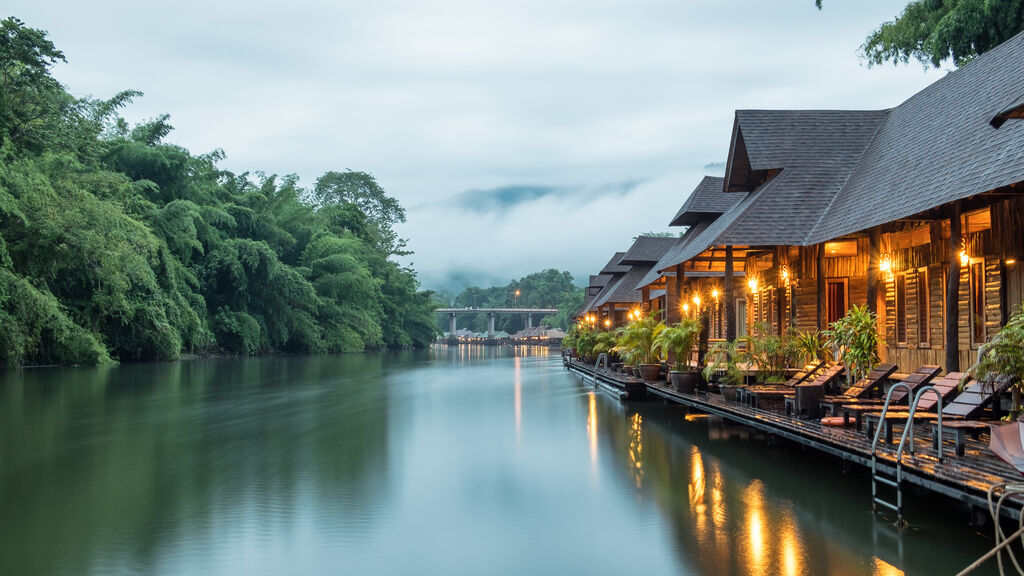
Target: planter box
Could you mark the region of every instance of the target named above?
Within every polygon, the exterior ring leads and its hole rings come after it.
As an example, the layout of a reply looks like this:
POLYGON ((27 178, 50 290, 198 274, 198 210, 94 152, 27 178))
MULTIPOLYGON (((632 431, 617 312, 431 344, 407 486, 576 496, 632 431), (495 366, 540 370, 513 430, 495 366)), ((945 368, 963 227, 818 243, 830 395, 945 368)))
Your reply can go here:
POLYGON ((669 377, 673 387, 678 392, 691 394, 696 391, 700 381, 700 376, 698 372, 694 371, 669 371, 669 377))

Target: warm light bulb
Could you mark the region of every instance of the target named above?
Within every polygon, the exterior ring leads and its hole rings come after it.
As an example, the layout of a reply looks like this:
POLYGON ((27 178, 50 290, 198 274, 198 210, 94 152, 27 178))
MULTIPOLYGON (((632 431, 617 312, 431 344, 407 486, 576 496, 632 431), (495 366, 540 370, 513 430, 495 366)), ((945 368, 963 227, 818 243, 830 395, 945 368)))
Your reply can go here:
POLYGON ((682 307, 684 313, 688 313, 689 311, 689 305, 685 303, 684 303, 682 307))
POLYGON ((969 263, 969 257, 966 251, 967 250, 961 250, 959 256, 960 260, 960 264, 963 266, 967 266, 969 263))
POLYGON ((748 281, 748 286, 752 292, 756 292, 758 288, 758 283, 757 279, 752 277, 748 281))
POLYGON ((788 266, 784 265, 783 265, 780 272, 783 282, 787 282, 789 281, 790 273, 788 266))
POLYGON ((713 288, 711 293, 713 298, 717 300, 719 296, 719 292, 716 287, 714 290, 713 288))
POLYGON ((605 323, 605 327, 609 327, 611 325, 611 321, 608 319, 606 319, 604 325, 605 323))
POLYGON ((693 300, 695 306, 699 307, 701 303, 701 299, 700 299, 699 295, 694 295, 693 300))
POLYGON ((892 271, 892 261, 890 256, 887 254, 882 256, 879 264, 879 268, 881 272, 886 273, 892 271))

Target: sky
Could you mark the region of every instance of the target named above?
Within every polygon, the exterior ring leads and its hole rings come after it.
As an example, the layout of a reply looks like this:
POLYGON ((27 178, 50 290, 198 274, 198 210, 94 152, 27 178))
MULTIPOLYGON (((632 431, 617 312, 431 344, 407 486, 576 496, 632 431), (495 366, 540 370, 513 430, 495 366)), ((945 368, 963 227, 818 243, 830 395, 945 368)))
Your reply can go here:
POLYGON ((907 0, 827 0, 821 12, 811 0, 527 0, 507 1, 433 0, 152 1, 8 0, 5 12, 45 31, 67 58, 53 73, 74 95, 106 98, 126 88, 145 92, 122 114, 132 123, 168 113, 175 129, 167 139, 198 154, 221 148, 227 156, 221 167, 237 172, 294 173, 307 188, 325 171, 350 169, 368 172, 408 209, 408 221, 398 229, 415 253, 407 259, 428 289, 498 284, 547 268, 570 270, 581 284, 638 233, 673 230, 666 225, 704 174, 722 174, 735 109, 875 109, 893 107, 948 72, 911 64, 868 68, 857 52, 869 32, 899 14, 907 0))

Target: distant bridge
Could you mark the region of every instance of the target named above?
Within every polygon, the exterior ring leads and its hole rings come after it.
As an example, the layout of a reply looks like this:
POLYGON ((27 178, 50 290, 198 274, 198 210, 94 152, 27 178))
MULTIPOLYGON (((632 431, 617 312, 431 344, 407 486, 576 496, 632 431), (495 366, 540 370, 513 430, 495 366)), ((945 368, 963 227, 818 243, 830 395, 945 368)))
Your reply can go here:
POLYGON ((533 323, 534 313, 543 316, 557 314, 559 309, 549 308, 483 308, 467 307, 465 308, 441 308, 436 310, 436 313, 443 313, 449 315, 449 334, 454 335, 457 330, 456 317, 460 314, 464 315, 469 314, 475 315, 480 314, 487 314, 488 318, 488 337, 493 338, 495 335, 495 317, 499 314, 511 314, 526 315, 527 319, 527 328, 533 328, 533 323))

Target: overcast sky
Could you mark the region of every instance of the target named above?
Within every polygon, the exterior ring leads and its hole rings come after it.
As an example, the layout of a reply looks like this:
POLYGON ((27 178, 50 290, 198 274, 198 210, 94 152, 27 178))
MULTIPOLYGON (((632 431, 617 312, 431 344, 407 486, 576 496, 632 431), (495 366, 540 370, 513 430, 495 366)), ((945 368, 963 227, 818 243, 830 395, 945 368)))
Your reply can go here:
POLYGON ((7 0, 6 12, 44 30, 69 59, 54 72, 73 93, 106 98, 127 87, 145 92, 124 114, 132 122, 169 112, 175 130, 168 139, 199 154, 219 147, 226 152, 225 169, 298 175, 307 187, 324 171, 350 169, 370 172, 409 209, 409 222, 400 230, 417 254, 411 259, 428 288, 455 273, 484 286, 548 267, 568 269, 582 279, 642 232, 662 229, 704 173, 722 173, 735 108, 885 108, 894 106, 945 73, 916 64, 867 68, 856 52, 869 31, 900 13, 907 0, 828 0, 820 13, 812 0, 519 0, 514 2, 454 0, 294 0, 287 2, 180 0, 173 2, 7 0), (528 185, 534 192, 517 201, 517 194, 505 194, 506 202, 481 207, 466 200, 496 188, 514 192, 528 185))

